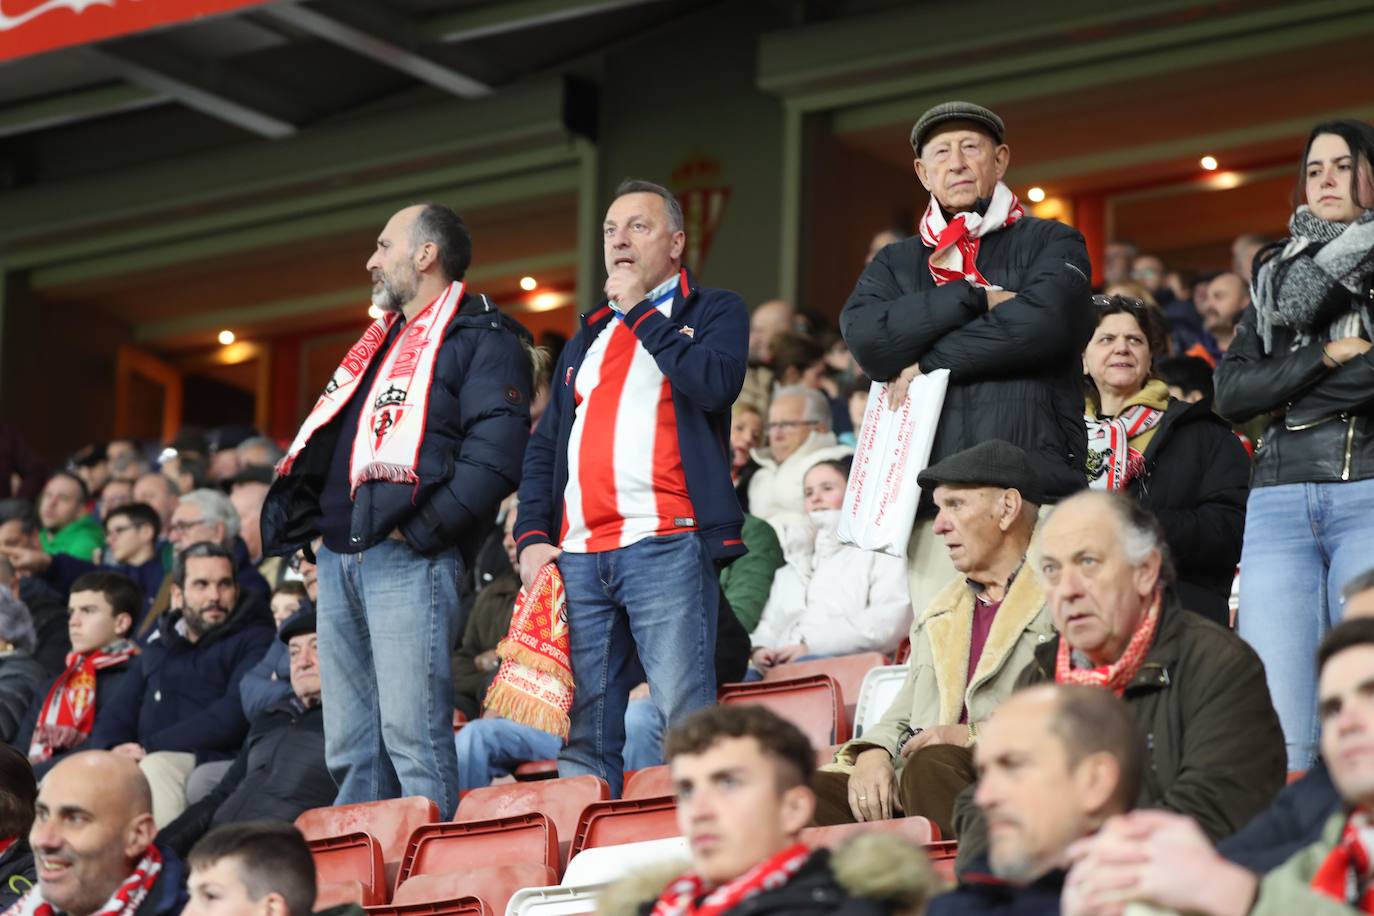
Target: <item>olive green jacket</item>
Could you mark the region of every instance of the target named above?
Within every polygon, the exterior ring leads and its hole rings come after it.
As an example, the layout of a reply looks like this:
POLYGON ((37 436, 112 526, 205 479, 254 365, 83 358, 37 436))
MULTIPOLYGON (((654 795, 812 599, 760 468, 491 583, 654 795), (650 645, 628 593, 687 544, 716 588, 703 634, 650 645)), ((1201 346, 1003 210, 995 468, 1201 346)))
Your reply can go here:
POLYGON ((1032 659, 1036 647, 1054 638, 1055 633, 1037 575, 1025 568, 1016 577, 997 612, 971 681, 967 676, 969 663, 975 595, 963 576, 955 576, 914 622, 910 636, 912 650, 908 674, 896 697, 880 721, 840 748, 831 769, 850 767, 859 753, 873 747, 882 747, 895 757, 898 770, 906 760, 898 755, 906 728, 957 724, 966 705, 970 721, 977 723, 988 717, 1014 687, 1018 677, 1032 659))
MULTIPOLYGON (((1171 591, 1166 593, 1155 638, 1138 673, 1126 687, 1123 696, 1145 733, 1150 763, 1137 807, 1169 810, 1192 816, 1214 843, 1230 835, 1268 805, 1285 783, 1286 756, 1283 736, 1267 685, 1264 668, 1254 650, 1234 633, 1182 608, 1171 591)), ((956 803, 954 817, 959 843, 959 867, 986 851, 986 833, 969 790, 956 803)), ((1022 685, 1054 681, 1059 638, 1041 645, 1020 680, 1022 685)))

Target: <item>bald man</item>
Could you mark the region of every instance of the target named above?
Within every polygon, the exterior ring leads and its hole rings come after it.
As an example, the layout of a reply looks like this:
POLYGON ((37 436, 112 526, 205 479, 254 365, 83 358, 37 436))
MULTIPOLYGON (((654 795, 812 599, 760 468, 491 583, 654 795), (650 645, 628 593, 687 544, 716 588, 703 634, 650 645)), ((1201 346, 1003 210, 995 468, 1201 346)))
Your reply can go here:
POLYGON ((1215 277, 1208 286, 1205 302, 1200 306, 1204 327, 1214 337, 1221 352, 1225 353, 1234 338, 1242 315, 1251 303, 1249 288, 1245 280, 1236 273, 1226 272, 1215 277))
POLYGON ((73 754, 51 770, 39 792, 30 838, 39 881, 16 906, 15 913, 32 914, 45 905, 66 916, 90 916, 98 912, 115 916, 175 916, 187 902, 184 887, 185 868, 180 860, 154 843, 151 790, 136 762, 104 750, 73 754))
POLYGON ((736 402, 752 407, 762 416, 767 414, 774 381, 774 374, 771 368, 771 342, 778 334, 797 330, 797 311, 792 305, 782 300, 770 300, 755 306, 750 317, 749 350, 749 365, 744 384, 736 402))

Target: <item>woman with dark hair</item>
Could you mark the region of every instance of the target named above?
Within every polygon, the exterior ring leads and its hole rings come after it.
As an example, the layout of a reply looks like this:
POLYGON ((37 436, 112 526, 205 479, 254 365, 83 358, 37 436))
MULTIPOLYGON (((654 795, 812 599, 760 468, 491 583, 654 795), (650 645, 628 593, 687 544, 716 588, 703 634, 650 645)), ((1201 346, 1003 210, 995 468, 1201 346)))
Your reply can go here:
POLYGON ((851 464, 849 456, 837 460, 816 459, 802 477, 808 524, 788 526, 782 536, 786 564, 776 571, 762 615, 752 634, 751 662, 757 671, 811 657, 835 656, 870 651, 892 653, 909 630, 912 616, 905 560, 839 543, 837 528, 851 464))
POLYGON ((1258 445, 1244 540, 1238 630, 1261 656, 1287 741, 1290 770, 1308 768, 1315 756, 1318 731, 1314 653, 1323 634, 1343 617, 1341 585, 1368 566, 1374 539, 1374 358, 1370 353, 1374 284, 1374 127, 1354 120, 1319 123, 1309 135, 1301 162, 1300 185, 1304 201, 1289 220, 1290 238, 1260 250, 1254 274, 1252 301, 1216 374, 1217 409, 1235 423, 1266 414, 1271 419, 1258 445))
POLYGON ((1087 472, 1091 488, 1125 491, 1154 513, 1163 526, 1178 573, 1176 588, 1183 606, 1222 625, 1229 625, 1229 598, 1241 549, 1250 466, 1245 449, 1224 421, 1212 411, 1210 399, 1192 403, 1170 397, 1168 386, 1152 369, 1165 352, 1168 329, 1159 307, 1125 296, 1098 296, 1094 301, 1098 324, 1083 354, 1087 390, 1085 418, 1088 430, 1087 472))

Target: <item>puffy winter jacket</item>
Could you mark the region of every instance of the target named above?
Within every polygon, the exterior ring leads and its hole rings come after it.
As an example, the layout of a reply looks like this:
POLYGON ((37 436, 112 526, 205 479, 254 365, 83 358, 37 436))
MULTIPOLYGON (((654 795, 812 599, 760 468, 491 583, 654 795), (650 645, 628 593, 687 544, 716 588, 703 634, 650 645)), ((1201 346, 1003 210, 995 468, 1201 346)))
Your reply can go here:
POLYGON ((94 749, 108 749, 127 742, 137 742, 149 752, 174 751, 194 753, 197 763, 231 758, 238 750, 249 728, 240 703, 239 683, 246 672, 261 659, 274 635, 270 623, 257 616, 255 597, 243 594, 227 620, 192 644, 178 630, 181 613, 164 618, 157 633, 133 663, 112 703, 98 720, 87 745, 94 749))
MULTIPOLYGON (((520 339, 530 337, 523 327, 498 311, 486 296, 464 296, 457 315, 445 332, 436 362, 417 468, 419 485, 376 481, 362 483, 354 497, 349 540, 360 552, 378 543, 399 527, 412 549, 429 556, 457 544, 467 566, 494 519, 500 502, 518 485, 528 435, 532 368, 520 339)), ((285 555, 307 546, 319 530, 320 497, 342 426, 343 409, 334 420, 317 430, 293 464, 290 473, 275 480, 263 506, 261 521, 264 554, 285 555)))
MULTIPOLYGON (((916 362, 924 373, 943 368, 952 373, 929 463, 997 437, 1024 449, 1052 502, 1085 487, 1086 431, 1082 420, 1081 355, 1095 325, 1090 296, 1090 263, 1081 234, 1058 222, 1025 217, 1010 226, 982 237, 976 265, 989 282, 1017 294, 989 310, 985 291, 962 280, 936 286, 928 268, 929 250, 918 236, 886 246, 863 271, 839 320, 844 338, 861 367, 872 379, 889 380, 916 362)), ((933 516, 934 508, 926 494, 921 512, 933 516)))
POLYGON ((26 714, 40 685, 46 676, 43 667, 27 652, 16 650, 0 657, 0 739, 8 743, 13 742, 19 733, 26 714))

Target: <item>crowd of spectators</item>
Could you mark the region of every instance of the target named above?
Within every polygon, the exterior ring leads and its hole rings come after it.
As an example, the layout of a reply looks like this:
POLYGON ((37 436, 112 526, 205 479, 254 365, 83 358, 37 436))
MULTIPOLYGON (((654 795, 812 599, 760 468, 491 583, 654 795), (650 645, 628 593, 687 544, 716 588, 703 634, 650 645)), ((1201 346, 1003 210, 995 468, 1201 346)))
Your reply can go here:
POLYGON ((622 184, 605 214, 606 296, 556 354, 462 282, 472 250, 461 219, 439 204, 411 206, 389 220, 367 265, 383 315, 350 352, 289 448, 250 429, 186 430, 166 444, 119 439, 86 447, 49 471, 13 429, 0 429, 0 896, 22 913, 210 913, 232 896, 304 915, 316 899, 310 852, 289 824, 306 809, 419 794, 451 818, 462 792, 510 779, 521 763, 557 759, 559 775, 596 774, 619 796, 625 772, 669 763, 692 868, 685 876, 640 875, 607 893, 605 912, 1125 912, 1139 904, 1188 913, 1370 912, 1374 726, 1374 430, 1374 127, 1349 120, 1317 124, 1304 148, 1289 238, 1240 237, 1213 274, 1178 268, 1124 240, 1107 245, 1097 290, 1083 237, 1066 224, 1029 215, 1002 180, 1011 159, 1005 124, 986 108, 955 101, 928 110, 911 131, 917 178, 932 200, 917 226, 879 231, 837 320, 699 285, 681 260, 685 225, 673 195, 647 181, 622 184), (906 558, 862 550, 841 540, 838 524, 871 388, 894 404, 920 374, 950 373, 906 558), (759 708, 715 706, 721 684, 775 678, 793 663, 909 650, 902 686, 878 721, 823 759, 793 725, 759 708), (517 606, 550 563, 562 574, 572 685, 567 738, 484 707, 517 606), (958 846, 958 886, 944 893, 912 847, 813 853, 798 841, 804 827, 925 817, 958 846), (895 856, 903 881, 870 881, 864 855, 895 856))

